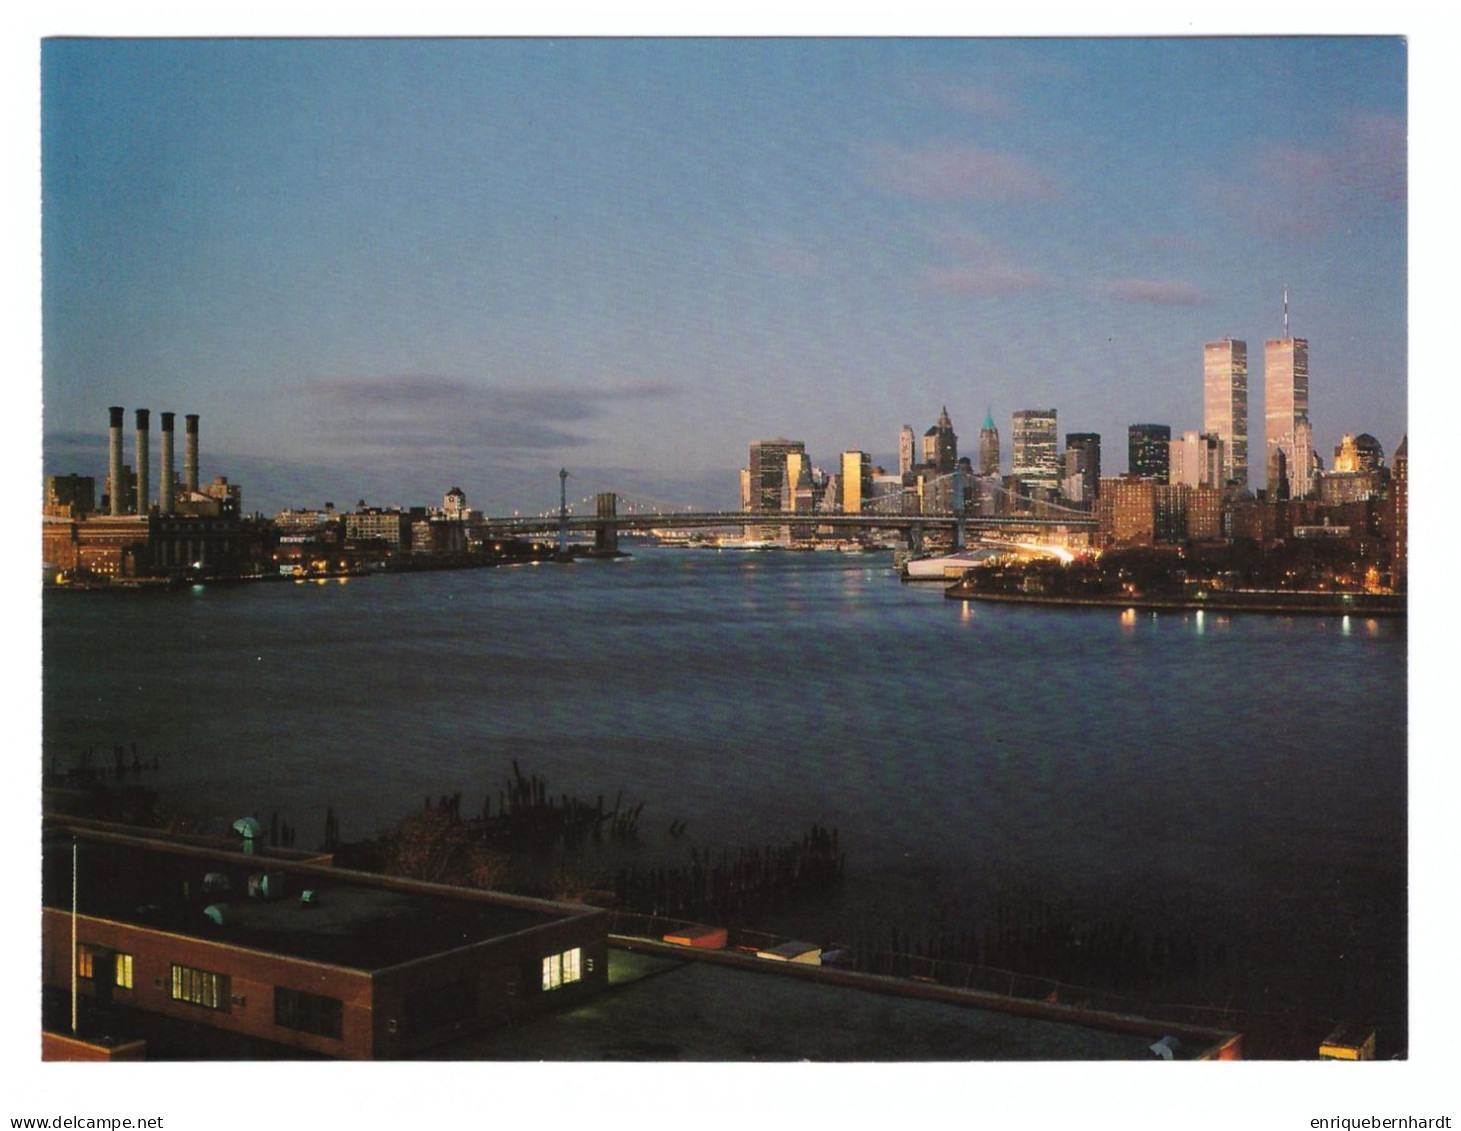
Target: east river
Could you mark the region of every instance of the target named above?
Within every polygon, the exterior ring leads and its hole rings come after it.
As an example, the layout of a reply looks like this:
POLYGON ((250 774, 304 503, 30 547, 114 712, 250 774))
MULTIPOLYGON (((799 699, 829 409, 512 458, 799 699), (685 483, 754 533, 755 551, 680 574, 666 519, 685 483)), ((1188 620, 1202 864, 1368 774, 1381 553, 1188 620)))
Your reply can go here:
POLYGON ((886 555, 680 551, 637 547, 620 561, 368 577, 332 584, 256 584, 167 593, 48 593, 44 600, 44 759, 63 770, 88 746, 103 764, 119 742, 161 768, 144 779, 170 811, 200 816, 217 831, 245 813, 281 814, 313 848, 333 807, 347 839, 366 837, 419 807, 423 797, 462 792, 464 813, 500 791, 514 760, 556 792, 646 803, 640 825, 644 860, 683 861, 691 844, 715 849, 797 842, 812 824, 838 828, 848 870, 841 894, 790 925, 840 940, 980 929, 1001 892, 1067 903, 1086 915, 1194 932, 1218 945, 1233 995, 1251 1005, 1295 1003, 1316 1015, 1369 1022, 1404 1048, 1406 977, 1406 638, 1404 620, 1131 612, 962 603, 896 580, 886 555))

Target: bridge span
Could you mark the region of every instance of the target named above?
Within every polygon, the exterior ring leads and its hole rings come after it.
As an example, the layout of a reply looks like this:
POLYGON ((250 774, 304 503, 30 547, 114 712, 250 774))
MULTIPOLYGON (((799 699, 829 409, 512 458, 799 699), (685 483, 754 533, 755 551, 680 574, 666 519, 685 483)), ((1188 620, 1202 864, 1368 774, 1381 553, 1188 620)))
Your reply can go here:
POLYGON ((789 527, 808 532, 894 531, 902 535, 912 548, 920 548, 925 531, 953 531, 956 545, 963 546, 966 532, 1047 533, 1054 531, 1085 532, 1096 530, 1096 519, 1087 512, 1038 515, 957 515, 952 513, 908 514, 886 512, 842 513, 717 511, 618 509, 618 496, 607 491, 597 495, 593 514, 573 513, 564 502, 557 514, 499 516, 486 519, 493 531, 506 535, 556 534, 561 541, 570 532, 594 532, 596 551, 615 550, 620 532, 665 529, 754 528, 789 527))

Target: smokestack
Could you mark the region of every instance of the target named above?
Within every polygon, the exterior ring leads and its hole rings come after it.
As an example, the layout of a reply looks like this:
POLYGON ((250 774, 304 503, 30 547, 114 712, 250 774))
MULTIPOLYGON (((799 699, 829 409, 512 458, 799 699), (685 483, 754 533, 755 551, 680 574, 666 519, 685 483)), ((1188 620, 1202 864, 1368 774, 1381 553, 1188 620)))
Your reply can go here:
POLYGON ((109 440, 110 513, 113 517, 122 515, 123 442, 122 435, 124 407, 113 406, 109 408, 110 420, 109 440))
POLYGON ((170 514, 174 508, 174 425, 175 413, 164 411, 161 415, 161 481, 159 499, 160 511, 164 514, 170 514))
POLYGON ((136 514, 147 514, 149 507, 149 465, 150 461, 149 442, 150 412, 146 409, 137 409, 135 414, 136 418, 136 514))
POLYGON ((185 422, 184 487, 190 495, 198 491, 198 424, 199 418, 197 414, 186 414, 185 422))

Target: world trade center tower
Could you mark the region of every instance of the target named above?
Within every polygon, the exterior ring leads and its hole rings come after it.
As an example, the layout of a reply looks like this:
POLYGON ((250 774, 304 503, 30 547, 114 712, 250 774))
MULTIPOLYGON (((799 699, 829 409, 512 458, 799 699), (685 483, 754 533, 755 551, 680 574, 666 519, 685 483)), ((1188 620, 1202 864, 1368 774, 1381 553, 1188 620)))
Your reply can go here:
POLYGON ((1248 445, 1247 350, 1245 341, 1226 338, 1207 342, 1204 348, 1204 432, 1215 435, 1222 441, 1222 475, 1224 483, 1235 483, 1240 489, 1248 487, 1248 445))

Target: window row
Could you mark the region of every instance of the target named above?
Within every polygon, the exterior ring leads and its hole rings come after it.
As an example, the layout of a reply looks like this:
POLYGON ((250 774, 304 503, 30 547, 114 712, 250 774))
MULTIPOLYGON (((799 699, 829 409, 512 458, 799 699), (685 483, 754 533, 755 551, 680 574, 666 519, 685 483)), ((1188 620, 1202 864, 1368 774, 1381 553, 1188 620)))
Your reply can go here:
POLYGON ((90 980, 110 976, 113 985, 126 989, 133 989, 133 956, 98 946, 82 945, 77 949, 77 973, 80 978, 90 980))

